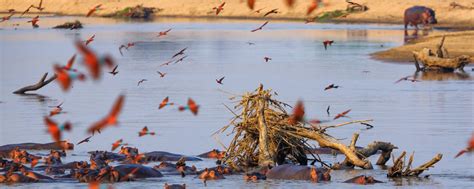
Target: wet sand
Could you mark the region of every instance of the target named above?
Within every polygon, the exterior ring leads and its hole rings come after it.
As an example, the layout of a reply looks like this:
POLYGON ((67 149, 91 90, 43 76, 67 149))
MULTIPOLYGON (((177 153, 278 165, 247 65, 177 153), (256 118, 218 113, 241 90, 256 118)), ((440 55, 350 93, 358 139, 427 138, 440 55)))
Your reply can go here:
MULTIPOLYGON (((227 0, 223 11, 217 17, 211 8, 221 5, 221 0, 142 0, 48 0, 43 0, 43 4, 45 8, 43 12, 65 15, 84 15, 93 7, 99 4, 103 4, 103 10, 98 11, 94 16, 99 16, 109 14, 125 8, 141 4, 148 7, 154 7, 159 9, 155 16, 162 17, 166 16, 179 17, 216 17, 262 19, 262 15, 266 12, 272 9, 278 9, 279 13, 269 15, 264 19, 285 19, 302 20, 310 17, 314 17, 330 11, 341 10, 345 10, 347 5, 346 0, 323 0, 321 6, 308 16, 306 14, 310 1, 297 1, 293 7, 287 7, 283 0, 257 0, 255 6, 255 10, 264 8, 260 13, 256 13, 248 8, 245 0, 227 0)), ((474 9, 453 9, 449 6, 452 1, 444 1, 420 0, 416 1, 398 0, 380 0, 376 1, 362 0, 354 0, 354 2, 368 6, 370 10, 360 13, 354 13, 342 18, 338 18, 332 21, 359 23, 394 23, 399 24, 403 22, 403 13, 405 9, 415 5, 421 5, 430 7, 434 9, 439 22, 439 26, 448 27, 474 27, 474 9)), ((39 0, 0 0, 0 6, 3 12, 13 8, 20 13, 32 4, 38 5, 39 0)), ((455 0, 459 4, 470 7, 474 7, 472 0, 455 0)), ((32 9, 30 14, 35 15, 39 13, 36 9, 32 9)))
POLYGON ((454 57, 462 55, 467 55, 471 56, 471 65, 474 61, 474 43, 472 43, 474 40, 474 31, 464 31, 460 32, 444 32, 421 38, 411 41, 404 45, 375 53, 371 55, 373 58, 386 61, 397 62, 404 62, 408 63, 413 61, 413 56, 412 51, 418 51, 424 48, 436 49, 436 47, 440 42, 443 36, 446 36, 444 47, 447 48, 450 57, 454 57))

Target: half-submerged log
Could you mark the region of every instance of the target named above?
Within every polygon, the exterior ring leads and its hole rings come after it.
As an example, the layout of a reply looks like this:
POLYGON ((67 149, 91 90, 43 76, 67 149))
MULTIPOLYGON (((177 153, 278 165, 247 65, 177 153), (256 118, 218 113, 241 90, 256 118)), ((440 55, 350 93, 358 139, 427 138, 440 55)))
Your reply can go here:
POLYGON ((39 89, 40 89, 56 79, 57 76, 55 75, 51 77, 48 79, 46 79, 48 75, 48 73, 45 73, 42 77, 37 83, 32 85, 26 86, 17 90, 12 93, 17 94, 24 94, 29 91, 35 91, 39 89))
POLYGON ((405 165, 405 161, 404 161, 406 153, 405 151, 394 161, 394 165, 390 168, 388 170, 387 176, 390 177, 400 177, 417 176, 424 172, 426 170, 427 170, 442 159, 442 154, 438 154, 432 159, 416 168, 412 169, 411 168, 412 163, 414 158, 414 152, 410 157, 407 165, 405 165))
POLYGON ((83 26, 81 22, 77 20, 73 22, 67 22, 63 24, 58 25, 52 28, 55 29, 68 29, 72 30, 75 29, 79 29, 83 28, 83 26))

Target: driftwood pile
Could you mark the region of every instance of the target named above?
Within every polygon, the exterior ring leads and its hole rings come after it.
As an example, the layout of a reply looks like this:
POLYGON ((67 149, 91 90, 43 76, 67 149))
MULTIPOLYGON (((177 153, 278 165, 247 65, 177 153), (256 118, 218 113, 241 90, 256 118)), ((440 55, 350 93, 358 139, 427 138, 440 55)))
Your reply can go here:
POLYGON ((160 10, 152 7, 145 7, 142 5, 137 5, 134 7, 128 7, 122 10, 116 12, 110 15, 108 15, 106 16, 113 17, 122 17, 126 18, 143 19, 148 19, 152 17, 153 13, 155 13, 155 12, 160 10))
POLYGON ((73 22, 67 22, 63 24, 55 26, 55 27, 52 28, 54 29, 68 29, 72 30, 75 29, 79 29, 83 28, 83 24, 79 21, 77 20, 73 22))
POLYGON ((352 121, 335 125, 317 125, 303 121, 298 122, 295 124, 289 124, 290 115, 285 111, 284 107, 291 107, 287 104, 271 98, 273 93, 270 89, 264 90, 262 84, 260 87, 252 93, 247 93, 240 97, 240 102, 233 108, 242 112, 239 114, 230 111, 235 115, 230 124, 220 129, 216 133, 221 133, 230 128, 234 137, 227 149, 226 154, 222 162, 234 168, 241 169, 245 169, 260 166, 264 166, 280 164, 288 162, 302 164, 306 165, 307 160, 303 154, 308 153, 321 163, 322 161, 310 153, 310 147, 307 142, 309 140, 314 140, 323 148, 330 148, 339 151, 347 157, 344 161, 335 165, 330 168, 334 169, 338 169, 359 167, 365 169, 373 169, 372 164, 368 159, 368 157, 377 153, 377 151, 382 151, 381 156, 376 164, 383 165, 390 159, 392 150, 398 148, 390 143, 377 141, 370 144, 366 148, 356 149, 355 145, 359 136, 356 132, 353 137, 350 145, 343 144, 338 140, 326 133, 328 129, 356 123, 366 123, 373 120, 368 120, 352 121))
POLYGON ((425 163, 414 169, 411 169, 411 165, 413 161, 414 157, 414 152, 410 157, 407 165, 405 165, 405 161, 404 159, 406 154, 405 150, 394 162, 394 165, 388 169, 388 173, 387 176, 390 177, 401 177, 412 176, 416 176, 420 175, 423 171, 427 170, 435 164, 442 159, 442 154, 438 154, 431 160, 425 163))
POLYGON ((444 47, 444 42, 445 38, 444 35, 440 43, 437 47, 436 54, 431 49, 425 48, 420 51, 412 51, 415 60, 415 64, 417 71, 435 71, 448 72, 452 72, 457 69, 462 71, 465 65, 470 64, 471 57, 466 55, 462 55, 454 58, 449 58, 448 50, 444 47), (419 66, 421 62, 422 66, 419 66))

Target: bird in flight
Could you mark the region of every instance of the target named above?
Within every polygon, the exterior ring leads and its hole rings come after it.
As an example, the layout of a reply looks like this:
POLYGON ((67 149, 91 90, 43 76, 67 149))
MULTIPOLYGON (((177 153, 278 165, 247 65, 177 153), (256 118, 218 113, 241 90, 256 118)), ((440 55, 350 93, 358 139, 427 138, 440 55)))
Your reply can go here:
POLYGON ((216 82, 219 84, 223 85, 222 81, 224 80, 225 76, 219 79, 216 79, 216 82))
POLYGON ((413 76, 405 76, 407 77, 403 77, 396 81, 395 80, 395 84, 400 82, 403 81, 420 82, 418 81, 420 80, 416 80, 413 76))
POLYGON ((168 73, 163 73, 159 71, 156 72, 160 75, 161 78, 166 77, 164 76, 168 73))
POLYGON ((2 17, 2 21, 1 19, 0 22, 3 22, 8 20, 16 13, 11 13, 10 15, 2 17))
POLYGON ((224 8, 223 8, 225 4, 225 2, 222 3, 222 4, 217 7, 213 7, 213 11, 214 9, 216 11, 216 15, 217 15, 222 11, 223 11, 224 8))
POLYGON ((77 143, 77 145, 87 142, 90 142, 90 138, 93 136, 90 136, 86 138, 77 143))
POLYGON ((187 55, 185 56, 184 56, 175 61, 174 64, 176 64, 183 61, 186 57, 187 59, 187 55))
POLYGON ((111 68, 116 65, 110 56, 99 57, 89 48, 81 42, 77 40, 76 44, 76 47, 78 50, 83 56, 83 63, 88 69, 93 79, 99 79, 101 75, 101 68, 103 64, 105 64, 110 68, 111 68))
POLYGON ((162 100, 162 101, 159 105, 158 109, 161 109, 168 105, 174 105, 174 103, 169 103, 169 97, 167 96, 166 98, 162 100))
POLYGON ((85 43, 87 45, 91 43, 93 40, 94 42, 95 35, 96 34, 93 35, 86 40, 85 43))
POLYGON ((293 107, 293 112, 289 118, 288 122, 290 125, 294 125, 304 120, 304 113, 305 115, 304 105, 302 101, 297 101, 297 102, 294 108, 293 107))
POLYGON ((157 37, 159 37, 164 36, 168 34, 168 31, 169 33, 172 29, 171 28, 165 31, 160 31, 157 37))
POLYGON ((53 139, 56 143, 60 142, 62 137, 62 131, 69 131, 72 129, 72 125, 70 122, 66 122, 63 124, 59 125, 48 117, 46 115, 44 118, 44 122, 46 125, 48 129, 48 131, 51 135, 53 139))
POLYGON ((251 32, 255 32, 259 30, 262 30, 264 26, 266 26, 268 23, 268 21, 267 21, 259 27, 253 30, 251 30, 251 32))
POLYGON ((45 9, 46 8, 42 7, 42 4, 43 0, 40 0, 40 2, 38 6, 34 6, 32 5, 31 4, 32 8, 36 8, 37 10, 41 11, 45 9))
POLYGON ((139 133, 139 137, 141 137, 145 135, 155 135, 155 132, 150 132, 147 127, 146 125, 139 133))
POLYGON ((117 125, 118 123, 118 117, 122 109, 124 103, 125 97, 124 95, 120 95, 115 102, 111 110, 107 116, 91 125, 88 130, 88 133, 94 134, 95 131, 101 132, 100 131, 108 126, 113 125, 117 125))
POLYGON ((137 86, 138 86, 142 83, 148 80, 146 79, 142 79, 138 81, 137 86))
POLYGON ((326 87, 325 87, 324 91, 329 90, 334 88, 335 89, 341 87, 334 84, 331 84, 329 85, 326 87))
POLYGON ((325 49, 326 51, 327 49, 327 47, 332 45, 334 42, 333 40, 326 40, 322 42, 325 49))
POLYGON ((122 56, 123 56, 123 54, 122 49, 125 48, 127 50, 131 47, 135 46, 135 43, 133 42, 129 43, 125 44, 127 45, 122 45, 119 47, 119 51, 122 56))
POLYGON ((67 70, 62 67, 58 65, 54 65, 54 70, 57 77, 57 79, 56 80, 61 87, 64 91, 68 91, 70 88, 74 80, 79 80, 84 81, 85 79, 85 75, 81 73, 67 70))
POLYGON ((37 24, 39 21, 39 16, 35 16, 37 17, 33 17, 32 20, 28 21, 28 23, 31 23, 34 28, 36 28, 40 26, 37 24))
POLYGON ((271 14, 278 14, 278 12, 279 14, 278 9, 273 9, 271 10, 266 13, 265 13, 263 17, 265 17, 271 14))
POLYGON ((199 114, 198 113, 199 105, 196 104, 195 101, 190 98, 189 97, 187 104, 187 106, 181 106, 179 107, 179 111, 189 110, 195 115, 199 114))
POLYGON ((455 157, 456 158, 467 152, 473 152, 474 150, 474 133, 471 138, 468 142, 468 146, 464 149, 459 152, 455 157))
POLYGON ((90 16, 95 12, 99 10, 101 10, 101 8, 102 4, 99 4, 90 9, 88 13, 87 12, 86 17, 89 17, 90 16))
POLYGON ((118 139, 120 140, 115 141, 112 145, 111 151, 113 151, 119 147, 123 145, 128 145, 123 143, 123 139, 118 139))
POLYGON ((343 112, 336 115, 333 119, 334 120, 338 119, 342 117, 346 117, 346 113, 347 114, 352 110, 350 109, 348 110, 347 110, 343 112))
POLYGON ((253 10, 255 6, 255 1, 257 0, 247 0, 247 6, 252 10, 253 10))
POLYGON ((117 71, 118 65, 116 65, 113 69, 112 71, 108 72, 109 73, 113 75, 114 76, 120 72, 117 71))
POLYGON ((268 62, 273 59, 269 57, 264 57, 264 61, 266 62, 268 62))
POLYGON ((184 55, 184 51, 188 48, 187 47, 181 50, 177 53, 172 56, 172 58, 174 58, 180 55, 184 55))
POLYGON ((309 5, 307 11, 306 15, 310 15, 315 9, 317 9, 320 2, 320 0, 312 0, 311 4, 309 5))
POLYGON ((261 8, 259 9, 254 11, 254 13, 259 13, 264 9, 266 8, 261 8))

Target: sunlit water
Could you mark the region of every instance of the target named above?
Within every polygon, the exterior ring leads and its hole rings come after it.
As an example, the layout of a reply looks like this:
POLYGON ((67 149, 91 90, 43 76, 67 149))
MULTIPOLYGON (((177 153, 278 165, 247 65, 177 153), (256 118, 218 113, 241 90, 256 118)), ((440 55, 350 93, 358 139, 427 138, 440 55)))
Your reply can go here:
MULTIPOLYGON (((474 129, 474 83, 470 75, 470 68, 462 75, 448 75, 442 80, 433 76, 420 75, 421 82, 404 82, 393 84, 398 78, 415 73, 413 64, 391 64, 371 59, 368 54, 403 44, 403 27, 395 25, 309 24, 271 21, 263 30, 254 33, 250 32, 264 21, 210 20, 156 20, 152 22, 127 22, 111 19, 92 19, 64 17, 41 18, 39 29, 32 29, 26 24, 27 19, 14 19, 0 24, 0 76, 1 80, 0 113, 0 145, 25 142, 51 142, 51 136, 46 133, 43 118, 53 106, 63 102, 66 113, 53 117, 58 122, 69 120, 74 124, 73 132, 65 134, 64 138, 74 143, 88 136, 85 131, 91 124, 106 115, 118 94, 126 94, 125 107, 119 119, 119 127, 108 128, 87 143, 76 146, 66 161, 89 159, 86 152, 92 150, 110 150, 111 143, 120 138, 142 152, 159 150, 190 155, 196 155, 214 148, 222 148, 211 134, 226 124, 233 115, 222 104, 233 106, 234 102, 227 99, 233 94, 241 94, 255 89, 259 83, 278 92, 277 99, 292 104, 301 99, 305 102, 307 117, 327 119, 326 108, 330 104, 332 116, 347 109, 352 109, 349 116, 336 122, 360 119, 374 119, 375 128, 361 131, 362 125, 352 125, 330 130, 330 134, 348 143, 352 134, 357 131, 361 134, 358 144, 363 146, 375 140, 391 142, 400 148, 394 152, 396 156, 405 150, 409 153, 415 151, 415 166, 422 164, 441 152, 444 157, 435 167, 424 173, 431 175, 428 179, 406 179, 395 181, 386 178, 386 171, 378 167, 373 170, 333 171, 331 182, 316 184, 304 181, 285 181, 271 180, 255 182, 244 182, 241 175, 231 176, 224 180, 216 182, 208 181, 208 188, 272 188, 355 187, 341 182, 361 174, 371 175, 385 182, 372 187, 449 188, 471 188, 474 183, 474 157, 468 155, 453 159, 454 155, 465 146, 474 129), (65 63, 75 51, 73 41, 79 39, 84 40, 93 34, 97 35, 90 46, 101 54, 111 54, 117 60, 119 74, 114 77, 106 73, 100 81, 76 82, 70 92, 64 94, 55 82, 38 91, 38 95, 15 95, 11 92, 22 86, 34 83, 46 72, 52 72, 53 63, 65 63), (178 112, 177 107, 173 106, 158 110, 158 105, 168 95, 173 103, 184 104, 189 96, 201 106, 198 117, 188 112, 178 112), (51 26, 76 19, 85 22, 85 30, 54 30, 51 26), (185 46, 188 57, 182 62, 174 65, 158 67, 185 46), (144 126, 157 132, 157 136, 138 137, 138 131, 144 126), (118 49, 119 45, 135 41, 141 41, 120 56, 118 49), (335 40, 334 44, 325 51, 321 42, 327 39, 335 40), (167 37, 157 38, 158 31, 174 28, 167 37), (340 85, 339 89, 323 91, 324 87, 332 83, 340 85), (224 85, 218 85, 214 80, 225 75, 224 85), (158 76, 157 70, 168 73, 163 79, 158 76), (273 58, 267 64, 262 58, 266 56, 273 58), (13 29, 12 23, 21 23, 17 30, 13 29), (137 87, 137 82, 142 79, 148 80, 137 87)), ((117 183, 115 188, 132 187, 162 188, 165 183, 185 183, 192 188, 204 187, 199 179, 189 176, 183 179, 177 176, 166 176, 162 178, 129 183, 117 183)), ((48 188, 87 187, 83 183, 68 182, 53 184, 18 184, 10 187, 48 188)), ((343 157, 322 156, 329 163, 342 161, 343 157)), ((212 159, 195 164, 200 168, 213 166, 212 159)), ((223 144, 228 144, 230 137, 223 134, 218 137, 223 144)), ((84 70, 83 65, 75 65, 79 70, 84 70)), ((373 163, 377 160, 375 156, 370 158, 373 163)))

